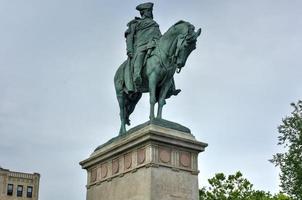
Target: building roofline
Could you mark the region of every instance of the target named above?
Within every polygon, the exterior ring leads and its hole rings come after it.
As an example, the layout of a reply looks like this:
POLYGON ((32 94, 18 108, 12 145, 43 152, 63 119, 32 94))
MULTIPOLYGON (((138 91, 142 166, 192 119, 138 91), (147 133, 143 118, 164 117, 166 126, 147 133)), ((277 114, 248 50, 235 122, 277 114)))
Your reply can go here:
POLYGON ((8 173, 9 176, 15 176, 19 177, 20 176, 26 178, 28 178, 30 176, 35 177, 39 177, 40 179, 40 174, 36 172, 30 173, 24 172, 12 171, 8 169, 3 169, 5 168, 0 167, 0 171, 4 171, 8 173))

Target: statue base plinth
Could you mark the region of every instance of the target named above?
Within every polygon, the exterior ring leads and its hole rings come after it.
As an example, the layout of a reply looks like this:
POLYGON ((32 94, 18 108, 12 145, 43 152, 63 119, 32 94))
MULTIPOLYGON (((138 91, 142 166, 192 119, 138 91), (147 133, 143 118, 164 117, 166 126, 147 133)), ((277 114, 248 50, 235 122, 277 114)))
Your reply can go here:
POLYGON ((197 164, 198 153, 203 152, 207 144, 198 141, 190 133, 160 126, 153 123, 146 123, 125 136, 116 138, 97 148, 88 159, 83 160, 80 164, 88 172, 87 185, 87 200, 198 200, 198 168, 197 164))

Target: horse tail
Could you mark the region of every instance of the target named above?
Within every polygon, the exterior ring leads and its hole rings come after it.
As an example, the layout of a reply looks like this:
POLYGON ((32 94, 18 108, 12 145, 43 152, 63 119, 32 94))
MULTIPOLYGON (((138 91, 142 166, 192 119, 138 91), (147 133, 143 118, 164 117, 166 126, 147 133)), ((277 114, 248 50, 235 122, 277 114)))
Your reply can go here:
POLYGON ((124 75, 124 69, 127 63, 127 61, 126 61, 122 63, 119 67, 115 74, 114 79, 114 83, 117 95, 119 94, 117 93, 122 93, 125 86, 124 75))
POLYGON ((133 112, 136 106, 136 105, 141 98, 142 97, 142 93, 140 92, 132 92, 130 93, 125 95, 126 97, 125 107, 126 109, 126 122, 129 126, 130 124, 130 120, 129 118, 130 116, 133 112))

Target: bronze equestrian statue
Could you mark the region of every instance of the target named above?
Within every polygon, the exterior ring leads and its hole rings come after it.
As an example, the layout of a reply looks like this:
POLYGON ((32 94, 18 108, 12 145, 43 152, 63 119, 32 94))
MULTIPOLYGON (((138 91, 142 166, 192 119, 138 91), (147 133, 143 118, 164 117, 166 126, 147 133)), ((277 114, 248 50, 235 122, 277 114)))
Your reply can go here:
POLYGON ((173 95, 177 95, 181 90, 175 89, 174 76, 175 72, 179 73, 184 66, 189 55, 196 47, 196 41, 202 30, 198 29, 195 33, 195 27, 188 22, 180 21, 170 27, 166 33, 162 35, 159 29, 159 25, 154 21, 152 11, 153 7, 153 3, 145 3, 137 6, 136 9, 141 13, 141 18, 136 17, 128 23, 128 28, 125 33, 128 59, 118 68, 114 78, 115 89, 120 109, 120 118, 121 120, 120 135, 127 133, 125 124, 130 125, 130 121, 129 116, 134 110, 143 93, 150 92, 150 120, 154 120, 154 109, 155 103, 158 103, 157 119, 162 119, 162 109, 166 102, 165 100, 173 95))

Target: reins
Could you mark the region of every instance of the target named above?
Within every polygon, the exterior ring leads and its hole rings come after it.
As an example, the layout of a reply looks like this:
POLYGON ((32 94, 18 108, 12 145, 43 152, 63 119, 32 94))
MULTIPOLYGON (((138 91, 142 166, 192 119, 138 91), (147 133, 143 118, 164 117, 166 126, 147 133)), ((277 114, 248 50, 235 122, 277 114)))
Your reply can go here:
MULTIPOLYGON (((171 70, 172 66, 176 64, 177 63, 175 63, 179 53, 181 47, 187 36, 178 36, 175 40, 177 40, 176 49, 174 54, 173 55, 169 55, 169 54, 161 49, 160 44, 158 44, 157 48, 158 46, 159 56, 155 51, 155 54, 154 55, 158 57, 160 61, 161 66, 166 70, 171 70), (162 57, 162 53, 166 55, 169 61, 168 62, 169 67, 164 62, 162 57)), ((180 73, 181 69, 182 68, 177 67, 176 70, 177 73, 180 73)), ((173 42, 174 45, 174 40, 173 42)))

